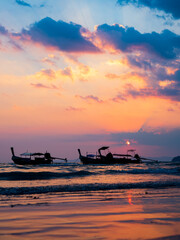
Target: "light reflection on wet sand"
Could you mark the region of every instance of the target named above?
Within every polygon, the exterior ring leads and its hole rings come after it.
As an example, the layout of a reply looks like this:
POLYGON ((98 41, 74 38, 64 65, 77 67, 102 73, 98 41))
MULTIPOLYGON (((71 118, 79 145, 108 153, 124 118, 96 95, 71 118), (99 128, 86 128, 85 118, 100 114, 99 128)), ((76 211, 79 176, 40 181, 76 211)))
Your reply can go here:
MULTIPOLYGON (((0 208, 0 239, 35 239, 33 240, 50 239, 152 239, 165 237, 176 236, 180 235, 180 217, 179 213, 180 205, 178 193, 178 189, 147 190, 137 190, 112 191, 84 193, 78 194, 43 194, 20 197, 17 202, 17 197, 7 200, 5 205, 0 208)), ((179 239, 175 237, 171 239, 179 239)))

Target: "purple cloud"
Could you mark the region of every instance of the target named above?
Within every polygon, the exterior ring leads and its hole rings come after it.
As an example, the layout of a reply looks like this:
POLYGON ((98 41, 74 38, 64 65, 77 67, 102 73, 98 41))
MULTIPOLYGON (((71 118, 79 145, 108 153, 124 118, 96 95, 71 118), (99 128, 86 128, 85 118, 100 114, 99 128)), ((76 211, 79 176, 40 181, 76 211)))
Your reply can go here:
POLYGON ((147 56, 140 55, 138 56, 128 55, 127 58, 129 64, 136 67, 141 68, 145 70, 154 70, 153 65, 153 64, 155 61, 154 57, 151 61, 151 59, 149 56, 147 59, 147 56))
POLYGON ((180 85, 180 69, 176 70, 174 74, 169 75, 168 79, 170 80, 174 80, 175 81, 180 85))
POLYGON ((86 101, 91 101, 91 100, 99 103, 103 103, 103 101, 96 96, 91 95, 85 96, 76 95, 76 97, 86 101))
MULTIPOLYGON (((13 47, 14 50, 22 50, 21 46, 12 38, 11 34, 4 26, 0 25, 0 35, 1 35, 5 36, 8 40, 6 44, 7 45, 13 47)), ((6 46, 4 49, 6 49, 6 50, 10 48, 6 46)))
POLYGON ((67 23, 63 21, 56 21, 48 17, 47 17, 38 22, 37 22, 30 26, 31 27, 27 30, 23 29, 20 35, 21 39, 25 41, 25 40, 28 41, 29 39, 34 42, 39 43, 45 46, 46 47, 52 47, 57 49, 61 51, 70 52, 84 52, 97 53, 101 51, 92 43, 86 39, 81 35, 82 26, 71 22, 72 23, 67 23))
POLYGON ((180 52, 180 36, 166 29, 161 33, 151 32, 153 33, 143 33, 143 34, 136 30, 132 27, 124 27, 118 24, 113 25, 111 26, 107 24, 103 24, 98 26, 96 32, 97 37, 101 40, 103 45, 108 46, 108 44, 113 45, 116 50, 120 50, 124 52, 131 52, 137 49, 149 53, 153 53, 162 58, 167 59, 176 59, 180 52))
POLYGON ((168 132, 166 131, 161 131, 161 133, 153 132, 147 132, 142 129, 141 129, 137 132, 132 132, 118 133, 110 134, 110 140, 117 142, 119 142, 123 139, 125 138, 128 139, 134 139, 138 144, 155 146, 158 145, 156 146, 176 147, 178 151, 179 150, 180 134, 180 129, 176 129, 168 132))
POLYGON ((40 88, 51 89, 57 90, 58 89, 55 85, 51 84, 51 86, 43 85, 45 84, 37 83, 38 84, 31 83, 31 87, 32 86, 36 88, 40 88))
POLYGON ((180 69, 176 69, 176 71, 172 74, 168 74, 164 68, 163 67, 159 67, 156 71, 154 71, 158 80, 164 81, 167 80, 175 82, 176 87, 179 86, 180 88, 180 69))
POLYGON ((50 69, 42 69, 41 72, 41 74, 45 76, 50 79, 55 79, 56 75, 54 70, 50 69))
POLYGON ((138 7, 148 7, 152 9, 155 9, 164 11, 164 12, 172 15, 175 19, 179 19, 180 17, 180 13, 179 0, 118 0, 117 2, 121 5, 122 5, 132 4, 138 7))
POLYGON ((116 96, 110 100, 114 101, 112 102, 118 102, 127 101, 127 99, 125 95, 120 93, 118 93, 117 96, 116 96))
POLYGON ((70 106, 68 107, 64 110, 71 112, 79 112, 84 110, 84 108, 79 108, 70 106))
POLYGON ((73 80, 73 75, 72 71, 70 67, 66 67, 65 69, 61 70, 61 74, 68 77, 72 80, 73 80))
POLYGON ((138 89, 133 86, 134 85, 128 84, 127 84, 124 92, 120 93, 117 94, 112 100, 112 101, 117 102, 124 100, 125 100, 129 97, 137 98, 141 97, 142 98, 153 97, 164 98, 168 98, 174 101, 180 102, 180 88, 176 86, 176 84, 169 85, 165 87, 158 86, 154 87, 149 87, 138 89))

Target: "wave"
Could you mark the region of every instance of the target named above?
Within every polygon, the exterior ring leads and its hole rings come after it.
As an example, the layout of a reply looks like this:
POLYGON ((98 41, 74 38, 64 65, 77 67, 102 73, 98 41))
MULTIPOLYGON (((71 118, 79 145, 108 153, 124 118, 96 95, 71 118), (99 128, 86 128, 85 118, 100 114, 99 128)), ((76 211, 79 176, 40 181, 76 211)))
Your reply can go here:
POLYGON ((95 173, 89 171, 81 170, 80 171, 70 172, 33 172, 22 172, 18 171, 14 172, 4 172, 0 173, 0 180, 16 181, 19 180, 46 180, 60 178, 66 178, 81 177, 85 176, 94 175, 95 173))
POLYGON ((98 171, 96 170, 92 171, 84 170, 80 170, 65 172, 57 172, 45 171, 35 172, 31 171, 31 172, 24 171, 24 172, 20 171, 2 172, 0 174, 0 180, 16 181, 21 180, 46 180, 64 178, 74 178, 91 176, 96 175, 108 175, 129 174, 160 174, 175 175, 179 175, 180 171, 180 168, 175 167, 177 168, 161 168, 153 169, 155 168, 141 169, 129 169, 127 170, 123 169, 115 170, 111 169, 111 170, 98 171))
POLYGON ((0 187, 0 195, 14 195, 32 194, 53 193, 61 193, 84 192, 95 191, 110 190, 131 189, 145 189, 152 188, 156 189, 174 187, 179 188, 180 186, 180 182, 174 181, 157 182, 147 181, 149 182, 137 183, 125 183, 109 184, 101 183, 81 184, 68 185, 48 186, 28 187, 20 187, 22 188, 16 187, 12 187, 4 188, 0 187))
POLYGON ((176 175, 180 174, 180 168, 176 168, 178 167, 174 168, 153 168, 143 169, 139 169, 135 168, 137 169, 121 170, 107 170, 103 173, 108 174, 114 175, 117 174, 123 174, 121 173, 126 174, 126 173, 129 174, 169 174, 176 175))

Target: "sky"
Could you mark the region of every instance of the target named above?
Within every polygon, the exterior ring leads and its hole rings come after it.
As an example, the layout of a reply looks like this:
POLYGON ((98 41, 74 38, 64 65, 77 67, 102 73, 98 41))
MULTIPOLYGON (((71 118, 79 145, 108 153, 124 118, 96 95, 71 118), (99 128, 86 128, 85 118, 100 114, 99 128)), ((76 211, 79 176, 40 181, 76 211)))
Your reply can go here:
POLYGON ((0 162, 9 162, 11 157, 10 149, 13 145, 17 154, 27 151, 50 151, 52 155, 74 159, 78 158, 77 148, 81 148, 82 153, 96 151, 99 147, 106 145, 110 146, 112 151, 118 153, 125 153, 129 147, 137 150, 140 155, 146 157, 172 157, 180 155, 180 11, 179 0, 65 0, 0 0, 0 142, 0 162), (131 143, 127 146, 127 141, 131 143))

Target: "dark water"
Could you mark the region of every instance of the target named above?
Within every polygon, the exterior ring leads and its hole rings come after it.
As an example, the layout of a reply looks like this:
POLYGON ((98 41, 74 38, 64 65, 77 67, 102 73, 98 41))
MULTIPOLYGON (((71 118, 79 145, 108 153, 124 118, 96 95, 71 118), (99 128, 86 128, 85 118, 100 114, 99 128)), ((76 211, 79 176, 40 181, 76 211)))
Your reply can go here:
POLYGON ((13 164, 0 164, 0 196, 5 196, 30 194, 53 193, 63 193, 99 191, 130 189, 147 189, 170 188, 174 187, 176 188, 180 188, 180 163, 164 162, 158 163, 147 163, 131 165, 113 165, 109 166, 101 165, 97 165, 65 164, 55 164, 43 166, 20 166, 13 164))

